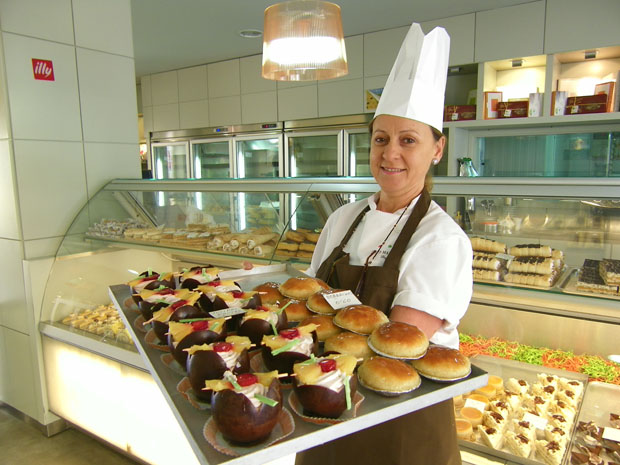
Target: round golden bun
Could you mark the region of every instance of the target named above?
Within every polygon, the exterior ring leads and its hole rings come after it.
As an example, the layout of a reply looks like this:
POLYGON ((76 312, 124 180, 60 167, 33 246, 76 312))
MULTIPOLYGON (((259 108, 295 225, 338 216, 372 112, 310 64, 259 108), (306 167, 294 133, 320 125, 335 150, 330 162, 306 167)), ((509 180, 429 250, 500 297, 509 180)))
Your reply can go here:
POLYGON ((285 298, 280 304, 280 308, 286 306, 284 310, 287 316, 288 322, 297 322, 301 321, 306 318, 314 314, 308 310, 306 306, 305 301, 301 301, 292 299, 285 298))
POLYGON ((315 313, 331 315, 335 314, 336 310, 328 303, 324 296, 327 294, 331 294, 343 291, 340 289, 326 289, 317 292, 308 298, 306 304, 309 310, 315 313))
POLYGON ((363 385, 371 389, 388 393, 401 393, 408 392, 415 389, 421 384, 421 380, 417 372, 408 364, 400 360, 387 358, 379 356, 373 356, 362 363, 358 370, 358 378, 363 385))
POLYGON ((372 307, 364 305, 353 305, 340 310, 336 314, 334 318, 334 323, 341 328, 360 334, 368 335, 377 327, 389 321, 387 316, 380 311, 372 307))
POLYGON ((278 289, 280 284, 273 282, 267 282, 254 287, 253 290, 258 292, 261 298, 261 302, 264 304, 276 304, 284 299, 284 297, 278 289))
POLYGON ((324 289, 329 289, 328 285, 320 279, 308 277, 294 277, 290 278, 279 286, 279 290, 284 296, 299 300, 306 300, 315 293, 324 289))
POLYGON ((391 357, 413 359, 419 358, 425 354, 429 345, 428 337, 418 327, 402 322, 393 321, 381 325, 374 330, 369 337, 369 343, 374 350, 383 355, 391 357))
POLYGON ((446 381, 460 379, 469 375, 471 371, 471 365, 469 359, 458 350, 440 346, 431 346, 424 357, 411 363, 421 375, 436 380, 444 380, 446 381))
POLYGON ((298 325, 303 326, 309 324, 315 324, 319 326, 316 329, 317 336, 319 341, 324 341, 328 338, 338 334, 342 331, 342 330, 333 324, 333 317, 326 315, 314 315, 304 319, 298 325))
POLYGON ((344 354, 354 355, 357 359, 366 359, 376 354, 370 349, 367 343, 367 336, 361 335, 347 331, 344 331, 336 335, 330 337, 325 340, 324 348, 325 352, 330 352, 332 351, 344 354))

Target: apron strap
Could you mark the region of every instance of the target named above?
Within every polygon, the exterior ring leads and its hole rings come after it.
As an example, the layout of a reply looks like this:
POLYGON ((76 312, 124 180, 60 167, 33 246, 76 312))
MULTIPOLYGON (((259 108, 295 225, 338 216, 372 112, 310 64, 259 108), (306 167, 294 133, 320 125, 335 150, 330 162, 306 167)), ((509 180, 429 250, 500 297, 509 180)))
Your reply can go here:
POLYGON ((327 258, 320 266, 316 273, 316 277, 328 283, 328 281, 333 269, 334 263, 344 255, 343 250, 358 226, 365 214, 370 210, 370 206, 368 204, 359 214, 353 222, 341 242, 331 253, 327 258))
POLYGON ((410 216, 384 262, 384 267, 391 267, 398 268, 401 259, 413 234, 416 230, 420 222, 427 212, 430 205, 430 195, 424 187, 420 196, 410 216))

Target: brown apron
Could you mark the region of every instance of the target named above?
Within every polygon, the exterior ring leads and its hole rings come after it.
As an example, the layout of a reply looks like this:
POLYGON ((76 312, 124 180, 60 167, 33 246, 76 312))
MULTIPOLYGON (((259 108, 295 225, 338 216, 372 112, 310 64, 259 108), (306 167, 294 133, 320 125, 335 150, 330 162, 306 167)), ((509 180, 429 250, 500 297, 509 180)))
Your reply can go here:
MULTIPOLYGON (((375 426, 297 454, 296 465, 365 465, 401 465, 405 464, 438 465, 452 465, 461 464, 457 440, 453 404, 451 399, 375 426)), ((369 207, 365 208, 354 221, 340 244, 320 266, 316 276, 335 288, 355 290, 361 277, 365 283, 358 297, 361 302, 389 313, 397 289, 400 261, 410 239, 430 206, 430 194, 424 189, 403 229, 387 257, 383 266, 368 267, 349 265, 349 256, 343 250, 369 207)))

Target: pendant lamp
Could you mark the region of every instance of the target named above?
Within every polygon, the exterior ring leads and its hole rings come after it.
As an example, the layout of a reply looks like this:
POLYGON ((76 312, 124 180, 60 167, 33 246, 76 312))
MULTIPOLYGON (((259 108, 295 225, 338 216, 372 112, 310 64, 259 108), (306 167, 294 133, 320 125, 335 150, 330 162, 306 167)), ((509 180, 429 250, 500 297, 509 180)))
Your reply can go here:
POLYGON ((295 0, 272 5, 265 10, 262 73, 265 79, 284 81, 305 81, 331 79, 346 75, 348 70, 341 18, 340 7, 333 3, 315 0, 295 0))

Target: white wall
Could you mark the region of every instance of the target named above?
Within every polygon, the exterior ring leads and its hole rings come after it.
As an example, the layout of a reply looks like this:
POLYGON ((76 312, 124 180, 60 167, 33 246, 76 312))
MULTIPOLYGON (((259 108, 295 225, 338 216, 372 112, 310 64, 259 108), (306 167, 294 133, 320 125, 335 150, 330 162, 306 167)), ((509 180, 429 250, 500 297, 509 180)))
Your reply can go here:
POLYGON ((0 273, 0 399, 42 423, 46 422, 44 387, 41 383, 40 342, 37 326, 39 307, 32 294, 41 295, 46 281, 44 276, 32 281, 27 271, 35 259, 54 256, 62 238, 80 209, 108 181, 117 177, 140 177, 135 80, 130 0, 3 0, 0 4, 0 191, 4 204, 0 211, 0 254, 3 263, 0 273), (34 80, 32 58, 52 60, 55 81, 34 80))

